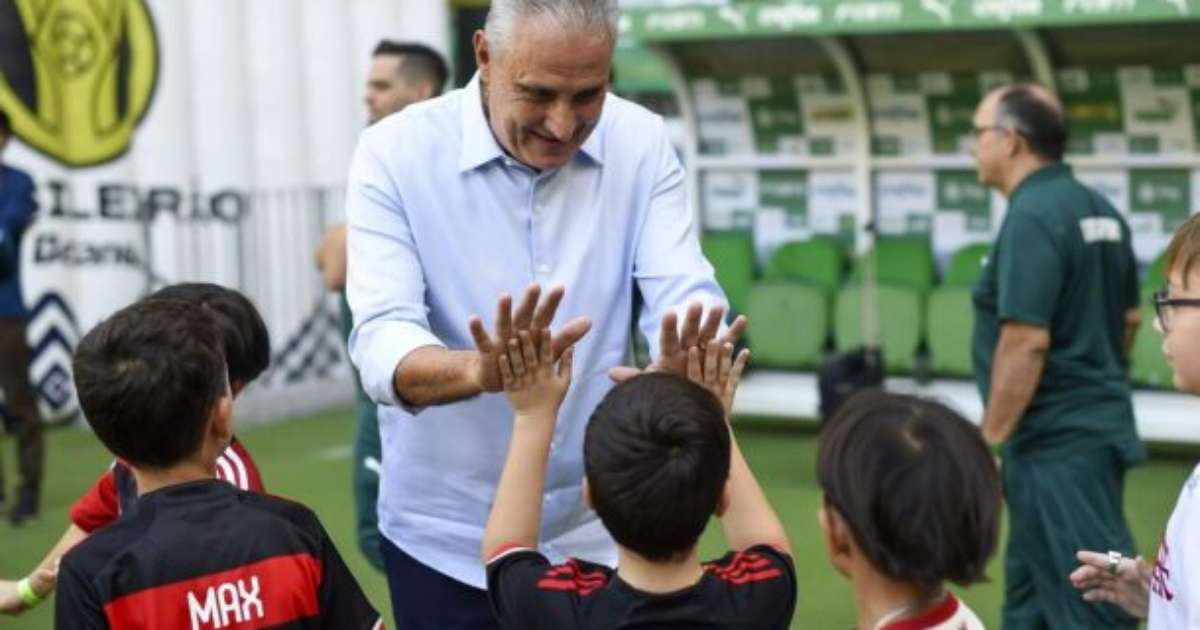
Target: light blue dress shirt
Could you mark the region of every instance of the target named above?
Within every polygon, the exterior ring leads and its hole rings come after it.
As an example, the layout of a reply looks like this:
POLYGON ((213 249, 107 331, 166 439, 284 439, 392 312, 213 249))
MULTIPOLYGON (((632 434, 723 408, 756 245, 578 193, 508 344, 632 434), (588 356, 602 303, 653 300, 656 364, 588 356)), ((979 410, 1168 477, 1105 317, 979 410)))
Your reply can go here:
POLYGON ((590 316, 594 326, 576 349, 573 384, 561 411, 552 445, 544 495, 541 548, 556 562, 568 556, 615 564, 615 548, 593 513, 582 507, 582 440, 589 415, 611 387, 608 368, 628 363, 635 291, 645 301, 640 322, 656 357, 660 317, 692 300, 725 304, 725 299, 699 246, 695 218, 686 200, 684 175, 661 118, 630 102, 608 94, 598 125, 574 159, 561 169, 539 173, 509 158, 497 142, 483 113, 478 76, 463 89, 411 106, 363 131, 350 170, 347 195, 348 249, 348 299, 355 323, 349 346, 366 392, 378 403, 383 459, 378 509, 380 532, 416 560, 462 582, 484 589, 485 573, 479 559, 481 538, 511 436, 511 408, 503 394, 486 394, 452 404, 416 409, 399 401, 393 387, 394 368, 412 351, 423 346, 474 349, 467 320, 477 314, 492 331, 497 298, 506 291, 518 298, 531 282, 567 287, 553 327, 580 316, 590 316))

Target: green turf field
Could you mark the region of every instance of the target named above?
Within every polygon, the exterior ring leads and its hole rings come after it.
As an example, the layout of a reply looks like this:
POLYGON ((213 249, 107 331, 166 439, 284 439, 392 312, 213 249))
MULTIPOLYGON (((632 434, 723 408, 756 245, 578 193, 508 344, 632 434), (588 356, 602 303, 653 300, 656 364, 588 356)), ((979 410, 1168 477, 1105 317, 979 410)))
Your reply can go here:
MULTIPOLYGON (((349 458, 352 425, 349 411, 247 429, 239 435, 259 463, 268 491, 306 503, 318 513, 371 600, 382 611, 389 611, 385 579, 362 560, 355 545, 352 523, 349 458)), ((793 628, 843 629, 854 626, 853 596, 847 584, 826 563, 815 515, 819 499, 813 472, 815 441, 812 433, 746 424, 738 428, 742 447, 790 531, 799 577, 800 597, 793 628)), ((49 471, 41 520, 34 526, 16 530, 0 522, 0 575, 11 578, 25 574, 66 528, 66 509, 106 466, 110 458, 87 431, 53 431, 48 440, 49 471)), ((1126 501, 1133 528, 1143 554, 1152 556, 1179 489, 1195 462, 1188 459, 1159 459, 1131 473, 1126 501)), ((966 590, 962 595, 990 627, 997 627, 1003 577, 994 561, 991 574, 995 581, 966 590)), ((52 627, 53 602, 19 619, 0 617, 0 628, 41 630, 52 627)), ((717 556, 724 548, 719 530, 711 528, 702 543, 706 555, 717 556)), ((7 479, 13 480, 11 444, 3 443, 7 479)))

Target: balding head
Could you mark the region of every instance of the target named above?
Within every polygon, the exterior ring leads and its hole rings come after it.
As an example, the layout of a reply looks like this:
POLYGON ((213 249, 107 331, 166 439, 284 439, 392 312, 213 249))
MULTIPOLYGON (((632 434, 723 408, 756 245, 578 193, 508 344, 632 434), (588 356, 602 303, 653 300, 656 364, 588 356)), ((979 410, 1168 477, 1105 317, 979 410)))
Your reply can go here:
POLYGON ((988 94, 980 107, 989 106, 993 113, 993 124, 997 127, 1014 130, 1025 142, 1029 151, 1042 160, 1058 162, 1063 159, 1068 137, 1068 129, 1063 106, 1058 97, 1045 86, 1028 83, 1018 83, 997 88, 988 94))

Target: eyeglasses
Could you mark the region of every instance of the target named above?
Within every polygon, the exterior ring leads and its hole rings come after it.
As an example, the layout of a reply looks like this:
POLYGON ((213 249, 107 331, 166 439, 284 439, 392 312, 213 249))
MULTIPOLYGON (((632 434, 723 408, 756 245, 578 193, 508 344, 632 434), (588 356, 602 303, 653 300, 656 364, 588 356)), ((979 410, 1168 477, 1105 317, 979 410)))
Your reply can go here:
POLYGON ((1169 298, 1167 290, 1163 289, 1154 293, 1153 298, 1154 303, 1156 320, 1160 329, 1164 334, 1168 332, 1173 309, 1177 307, 1200 307, 1200 299, 1177 299, 1169 298))

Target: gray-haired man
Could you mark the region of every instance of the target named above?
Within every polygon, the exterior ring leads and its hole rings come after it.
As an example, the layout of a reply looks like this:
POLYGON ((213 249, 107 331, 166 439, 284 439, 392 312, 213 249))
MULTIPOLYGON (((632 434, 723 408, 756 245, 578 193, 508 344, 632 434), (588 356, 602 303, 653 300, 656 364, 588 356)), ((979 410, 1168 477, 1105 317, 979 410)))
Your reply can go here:
MULTIPOLYGON (((378 404, 384 454, 379 509, 383 548, 398 628, 494 628, 479 557, 484 525, 511 437, 511 410, 502 394, 497 356, 518 331, 555 328, 554 353, 575 345, 576 373, 556 426, 543 493, 541 549, 556 563, 572 556, 612 564, 616 548, 582 500, 582 440, 589 415, 617 377, 625 377, 635 292, 644 302, 640 328, 650 336, 659 369, 685 373, 687 350, 718 338, 725 298, 701 252, 680 166, 660 117, 607 93, 618 13, 616 0, 494 0, 485 29, 473 38, 480 73, 462 90, 408 108, 364 131, 352 165, 347 198, 349 260, 348 297, 356 325, 349 346, 367 392, 378 404), (496 313, 490 336, 477 314, 496 313), (523 291, 525 297, 514 311, 510 295, 523 291)), ((736 341, 744 321, 726 330, 723 340, 736 341)))

